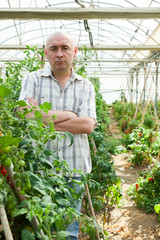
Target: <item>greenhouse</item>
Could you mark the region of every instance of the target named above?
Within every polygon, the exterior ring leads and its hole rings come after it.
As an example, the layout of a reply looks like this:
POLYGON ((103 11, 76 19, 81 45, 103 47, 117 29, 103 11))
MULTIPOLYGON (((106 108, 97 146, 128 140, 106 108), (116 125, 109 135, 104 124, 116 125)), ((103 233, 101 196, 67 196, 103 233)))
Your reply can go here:
POLYGON ((0 240, 66 240, 90 240, 156 240, 160 239, 160 106, 160 63, 160 0, 102 0, 28 0, 0 0, 0 7, 0 172, 0 240))

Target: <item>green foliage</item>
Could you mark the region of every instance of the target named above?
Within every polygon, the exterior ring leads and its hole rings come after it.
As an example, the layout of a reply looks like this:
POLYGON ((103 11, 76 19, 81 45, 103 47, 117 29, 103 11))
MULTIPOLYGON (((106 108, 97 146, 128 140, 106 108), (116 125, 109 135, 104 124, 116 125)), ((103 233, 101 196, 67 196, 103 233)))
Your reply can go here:
POLYGON ((112 137, 108 137, 105 139, 106 147, 107 151, 111 154, 117 154, 118 152, 118 147, 120 152, 120 146, 121 144, 120 140, 118 140, 112 137))
POLYGON ((95 87, 96 95, 96 100, 97 122, 98 120, 97 128, 93 131, 89 137, 92 161, 93 168, 90 176, 88 182, 89 187, 94 208, 97 210, 103 209, 107 209, 111 205, 117 204, 120 200, 122 196, 120 184, 120 180, 117 176, 115 171, 113 168, 113 164, 111 155, 112 151, 112 145, 117 146, 117 142, 114 140, 111 142, 107 135, 107 129, 109 126, 110 121, 109 117, 107 104, 105 102, 102 98, 102 96, 99 92, 100 87, 100 83, 98 78, 91 78, 90 80, 95 87))
POLYGON ((128 135, 129 141, 131 144, 127 146, 132 150, 132 156, 130 160, 133 166, 139 166, 146 165, 150 163, 151 163, 153 155, 154 155, 158 154, 159 150, 159 146, 157 143, 158 141, 158 144, 160 140, 157 133, 149 129, 147 129, 140 127, 142 128, 136 129, 134 129, 132 133, 128 135), (157 139, 156 140, 156 141, 153 140, 157 139))
POLYGON ((113 103, 113 108, 115 116, 119 123, 122 132, 127 133, 127 134, 132 132, 132 130, 138 127, 142 122, 143 120, 143 127, 145 128, 152 129, 153 127, 156 128, 154 113, 153 108, 153 103, 151 102, 146 111, 144 118, 144 120, 142 119, 143 117, 143 110, 144 112, 143 106, 140 105, 139 110, 137 113, 135 121, 134 119, 133 121, 137 106, 137 105, 133 103, 129 102, 119 101, 115 101, 115 103, 113 103))
MULTIPOLYGON (((64 176, 67 172, 70 177, 72 172, 67 164, 65 160, 61 159, 53 152, 46 149, 45 144, 49 141, 53 141, 56 137, 61 138, 60 134, 55 131, 53 122, 49 122, 46 126, 43 122, 42 116, 39 115, 32 120, 27 120, 24 115, 28 112, 28 108, 24 108, 23 111, 18 111, 19 103, 22 107, 26 103, 9 101, 10 103, 3 98, 0 102, 1 115, 0 154, 0 163, 1 167, 0 182, 0 195, 1 203, 5 206, 9 218, 12 218, 11 227, 16 239, 20 239, 21 232, 24 239, 27 234, 31 239, 36 236, 37 232, 29 233, 24 230, 25 225, 21 224, 21 228, 14 230, 20 215, 25 215, 30 222, 34 215, 36 216, 40 223, 40 229, 43 229, 44 233, 51 239, 56 236, 58 238, 64 236, 65 227, 74 219, 79 219, 79 213, 77 213, 73 207, 76 203, 76 200, 80 198, 80 194, 75 193, 74 190, 69 187, 64 176), (15 182, 16 187, 20 187, 22 194, 27 196, 27 200, 26 200, 20 204, 15 192, 11 190, 11 183, 5 168, 10 166, 12 165, 15 173, 13 177, 15 182), (53 226, 54 237, 50 229, 53 226), (12 109, 17 109, 17 112, 12 112, 12 109), (56 173, 61 171, 61 175, 56 173), (17 117, 21 115, 21 119, 17 117), (54 189, 53 186, 57 186, 54 189)), ((48 105, 45 104, 40 108, 47 111, 48 105)), ((82 185, 82 182, 78 183, 82 185)), ((82 190, 85 189, 81 187, 82 190)))
POLYGON ((104 239, 105 240, 110 239, 107 237, 109 237, 108 233, 104 230, 101 229, 97 223, 93 218, 89 218, 85 216, 84 217, 84 218, 81 223, 81 230, 84 232, 88 232, 86 233, 90 236, 90 240, 97 240, 96 231, 96 227, 98 231, 100 236, 100 239, 104 239), (87 222, 86 220, 87 218, 87 222))
POLYGON ((149 170, 141 174, 143 176, 139 177, 139 178, 136 184, 134 184, 130 187, 128 192, 130 196, 132 196, 135 201, 136 205, 140 208, 141 208, 145 209, 147 213, 156 211, 159 215, 160 194, 160 164, 156 162, 152 162, 154 163, 149 167, 149 170))
MULTIPOLYGON (((0 163, 1 170, 0 179, 0 203, 6 207, 7 215, 10 220, 10 224, 14 239, 36 239, 40 234, 31 227, 30 222, 33 216, 36 216, 40 224, 40 230, 42 229, 45 235, 40 239, 65 239, 67 235, 65 231, 66 226, 75 219, 81 221, 82 216, 75 211, 76 200, 80 198, 81 193, 76 193, 69 186, 64 175, 71 176, 72 172, 65 160, 58 157, 54 152, 45 148, 48 141, 52 141, 56 138, 60 139, 66 137, 55 131, 53 122, 52 121, 45 125, 42 118, 42 112, 47 113, 51 106, 48 102, 41 105, 39 110, 35 110, 34 108, 28 109, 25 102, 21 101, 17 101, 19 94, 23 70, 32 71, 37 70, 41 64, 38 57, 36 48, 27 48, 25 60, 17 64, 13 63, 8 64, 6 68, 6 77, 2 82, 0 86, 0 163), (12 165, 15 173, 13 178, 16 186, 21 188, 21 192, 28 199, 20 203, 16 193, 12 185, 5 167, 12 165), (33 119, 27 120, 25 115, 34 110, 35 114, 33 119), (19 107, 23 107, 23 111, 18 111, 19 107)), ((83 182, 79 182, 81 192, 84 190, 83 182)), ((66 133, 71 139, 70 145, 73 143, 73 135, 66 133)), ((94 226, 89 226, 93 233, 94 226)), ((77 172, 75 169, 73 173, 77 172)), ((84 182, 85 177, 83 176, 84 182)))
POLYGON ((115 114, 116 119, 117 119, 120 126, 120 129, 124 132, 131 132, 134 126, 137 126, 138 122, 137 123, 132 121, 136 108, 136 106, 132 103, 125 102, 121 101, 115 101, 113 104, 114 116, 115 114))
POLYGON ((96 94, 96 108, 97 118, 97 122, 100 123, 101 129, 108 128, 110 123, 109 115, 108 111, 108 107, 102 96, 103 95, 99 93, 100 87, 100 82, 99 78, 96 77, 92 78, 94 77, 90 78, 90 80, 94 86, 96 94))
POLYGON ((154 127, 155 123, 155 119, 152 115, 151 117, 151 114, 147 113, 146 115, 145 113, 144 124, 143 122, 144 127, 151 129, 154 127))
POLYGON ((158 205, 157 203, 154 207, 155 212, 158 214, 158 219, 160 222, 160 202, 158 205))
POLYGON ((84 44, 83 46, 80 51, 80 52, 82 55, 80 59, 75 59, 74 62, 74 66, 75 70, 77 73, 78 74, 84 77, 88 76, 87 75, 86 67, 87 65, 87 60, 93 60, 93 58, 97 58, 97 54, 96 51, 94 51, 90 49, 88 49, 84 44))
POLYGON ((8 63, 6 63, 6 73, 5 84, 12 92, 12 99, 13 97, 16 101, 18 99, 21 87, 21 82, 24 76, 23 75, 24 71, 26 71, 31 72, 39 69, 44 63, 40 60, 39 61, 39 56, 44 57, 44 51, 40 50, 37 49, 35 45, 35 47, 31 47, 27 46, 27 50, 24 51, 25 55, 24 60, 21 60, 17 63, 12 63, 14 62, 8 63))
MULTIPOLYGON (((110 122, 108 110, 108 107, 102 96, 99 92, 100 88, 100 83, 99 78, 93 76, 90 80, 94 86, 96 95, 96 103, 97 123, 98 121, 97 127, 92 133, 89 137, 90 148, 91 150, 92 166, 93 166, 91 174, 88 175, 88 184, 94 208, 97 210, 104 208, 105 209, 109 207, 109 205, 117 204, 122 196, 121 192, 120 181, 116 174, 115 170, 112 168, 113 164, 110 153, 112 149, 111 145, 115 144, 117 147, 117 143, 113 140, 113 144, 109 144, 109 139, 107 143, 107 130, 109 126, 110 122)), ((87 59, 94 56, 88 49, 84 48, 84 52, 82 51, 83 56, 84 54, 84 59, 88 60, 87 59)), ((82 72, 78 71, 78 74, 84 76, 82 72)), ((86 211, 87 209, 87 204, 86 205, 86 211)), ((81 69, 84 67, 83 65, 81 69)), ((86 201, 87 202, 87 198, 86 201)))
MULTIPOLYGON (((34 108, 28 109, 24 101, 17 101, 20 91, 20 86, 24 71, 34 71, 40 68, 43 63, 39 60, 38 53, 42 58, 44 53, 36 49, 36 47, 31 48, 27 45, 27 50, 25 51, 26 57, 17 64, 13 63, 8 63, 6 69, 6 77, 2 82, 0 88, 0 145, 0 165, 7 166, 13 165, 14 175, 14 180, 17 187, 21 187, 21 192, 28 199, 20 203, 10 181, 7 177, 7 172, 5 168, 1 169, 0 180, 0 203, 5 205, 11 223, 11 227, 15 239, 35 239, 39 237, 42 239, 65 239, 67 235, 65 231, 66 226, 75 219, 85 224, 82 228, 88 233, 91 239, 96 239, 95 228, 97 225, 93 218, 82 216, 75 211, 76 200, 80 198, 80 194, 75 193, 68 185, 64 176, 67 173, 70 177, 72 172, 65 160, 58 157, 54 152, 45 148, 48 141, 54 141, 56 138, 61 139, 61 134, 56 132, 52 120, 45 125, 42 118, 42 112, 47 113, 51 107, 51 103, 45 103, 41 105, 39 110, 34 108), (31 228, 30 221, 35 215, 40 223, 40 230, 43 230, 45 236, 41 237, 38 232, 31 228), (35 112, 33 119, 27 120, 25 115, 33 111, 35 112), (23 107, 23 111, 18 111, 19 107, 23 107)), ((108 115, 108 108, 99 91, 100 87, 100 83, 98 78, 92 78, 91 81, 94 84, 96 92, 96 107, 98 124, 97 127, 89 137, 90 143, 93 168, 92 173, 87 176, 88 183, 94 207, 98 210, 102 208, 107 209, 111 205, 117 204, 122 196, 121 192, 120 181, 113 167, 113 162, 111 157, 112 147, 118 144, 113 142, 110 147, 107 135, 107 131, 110 121, 108 115)), ((95 53, 84 48, 85 59, 92 58, 95 53)), ((106 232, 99 228, 102 240, 109 236, 106 232)), ((80 64, 79 73, 85 76, 85 67, 80 64)), ((74 142, 71 134, 67 133, 71 140, 70 145, 74 142)), ((82 193, 84 189, 83 183, 79 182, 82 193)), ((85 184, 85 176, 82 176, 85 184)), ((74 174, 78 171, 73 170, 74 174)))
POLYGON ((122 153, 126 153, 127 151, 127 149, 122 145, 118 145, 114 151, 115 154, 117 155, 122 153))

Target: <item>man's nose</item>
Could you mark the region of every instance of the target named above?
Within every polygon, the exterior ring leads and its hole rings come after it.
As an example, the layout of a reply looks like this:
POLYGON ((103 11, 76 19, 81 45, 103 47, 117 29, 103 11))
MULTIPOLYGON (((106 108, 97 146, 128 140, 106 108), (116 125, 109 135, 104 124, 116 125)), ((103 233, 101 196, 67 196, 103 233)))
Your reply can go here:
POLYGON ((59 48, 57 51, 57 57, 62 57, 63 55, 63 53, 61 49, 59 48))

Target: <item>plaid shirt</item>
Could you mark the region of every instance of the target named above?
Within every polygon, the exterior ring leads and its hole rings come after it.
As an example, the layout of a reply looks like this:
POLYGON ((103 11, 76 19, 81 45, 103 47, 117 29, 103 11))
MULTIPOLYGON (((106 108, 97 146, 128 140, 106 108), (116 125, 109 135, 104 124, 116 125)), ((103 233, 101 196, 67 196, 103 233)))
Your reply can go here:
MULTIPOLYGON (((19 100, 27 101, 27 97, 32 97, 37 100, 39 104, 43 104, 44 102, 48 102, 52 103, 52 110, 62 111, 66 111, 68 110, 77 113, 78 117, 87 116, 96 119, 95 102, 95 93, 94 88, 90 81, 84 79, 73 71, 71 78, 66 84, 62 90, 58 81, 53 77, 51 73, 51 69, 47 69, 45 70, 40 70, 31 73, 26 76, 22 82, 22 87, 20 95, 19 100)), ((58 139, 54 142, 49 141, 47 144, 47 148, 56 152, 59 157, 65 159, 71 169, 82 170, 83 174, 91 171, 91 163, 90 152, 87 134, 73 134, 74 140, 72 145, 70 147, 70 137, 66 136, 60 140, 58 139)))

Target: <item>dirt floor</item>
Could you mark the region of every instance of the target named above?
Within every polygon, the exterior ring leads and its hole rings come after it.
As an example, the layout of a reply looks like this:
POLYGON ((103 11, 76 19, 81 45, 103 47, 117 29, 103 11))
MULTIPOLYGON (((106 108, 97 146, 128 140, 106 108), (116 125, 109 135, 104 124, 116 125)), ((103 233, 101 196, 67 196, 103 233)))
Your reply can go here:
MULTIPOLYGON (((132 168, 127 160, 129 159, 129 153, 125 153, 117 156, 113 156, 114 160, 114 165, 117 175, 120 176, 122 183, 123 196, 121 202, 119 206, 115 206, 111 211, 110 222, 104 226, 109 235, 109 240, 160 240, 160 224, 157 220, 157 216, 153 214, 147 214, 142 210, 138 209, 135 205, 135 203, 127 194, 127 190, 131 184, 135 183, 138 178, 138 173, 144 170, 144 168, 136 167, 138 168, 132 168)), ((113 115, 111 110, 110 115, 111 120, 110 131, 111 135, 116 138, 121 138, 121 134, 113 115)), ((96 217, 99 223, 102 227, 102 213, 96 213, 96 217)), ((90 239, 80 234, 79 240, 85 240, 90 239)))
POLYGON ((157 216, 152 214, 147 214, 142 210, 138 209, 135 205, 134 201, 127 195, 127 190, 131 184, 135 183, 138 177, 138 173, 144 169, 140 168, 131 168, 129 163, 127 162, 128 156, 127 154, 121 154, 114 157, 114 161, 116 169, 117 175, 121 177, 122 182, 123 196, 120 207, 116 206, 111 212, 111 217, 110 221, 109 226, 105 226, 110 236, 109 240, 110 239, 115 240, 152 240, 150 239, 156 240, 160 239, 160 225, 157 220, 157 216))

